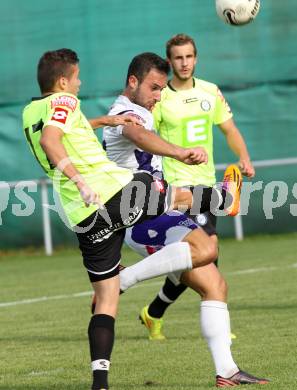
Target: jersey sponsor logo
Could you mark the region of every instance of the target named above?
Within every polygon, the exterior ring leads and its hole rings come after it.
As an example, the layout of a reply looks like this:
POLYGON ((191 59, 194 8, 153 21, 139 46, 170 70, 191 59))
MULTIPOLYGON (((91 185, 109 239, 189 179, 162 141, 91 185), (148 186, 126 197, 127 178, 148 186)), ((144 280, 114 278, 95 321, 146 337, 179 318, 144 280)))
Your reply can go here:
POLYGON ((200 104, 200 106, 202 110, 208 112, 206 111, 210 111, 211 107, 211 105, 209 101, 207 100, 202 100, 200 104))
POLYGON ((196 117, 188 118, 183 119, 183 129, 184 127, 183 136, 183 142, 182 146, 187 147, 207 142, 208 138, 208 115, 204 114, 196 117))
POLYGON ((77 104, 77 99, 74 97, 73 97, 65 95, 56 97, 52 100, 51 101, 51 108, 53 108, 59 106, 64 106, 69 108, 73 111, 75 111, 77 104))
POLYGON ((185 104, 196 102, 199 100, 197 97, 193 97, 193 98, 184 99, 183 102, 185 104))
POLYGON ((140 122, 145 123, 146 121, 139 115, 133 112, 129 112, 129 111, 125 114, 133 117, 134 117, 140 121, 140 122))
POLYGON ((161 193, 165 193, 165 189, 164 182, 161 180, 157 180, 159 179, 154 178, 154 184, 156 191, 157 191, 161 193))
POLYGON ((56 107, 51 119, 52 120, 57 121, 65 125, 68 114, 68 111, 62 108, 58 107, 56 107))

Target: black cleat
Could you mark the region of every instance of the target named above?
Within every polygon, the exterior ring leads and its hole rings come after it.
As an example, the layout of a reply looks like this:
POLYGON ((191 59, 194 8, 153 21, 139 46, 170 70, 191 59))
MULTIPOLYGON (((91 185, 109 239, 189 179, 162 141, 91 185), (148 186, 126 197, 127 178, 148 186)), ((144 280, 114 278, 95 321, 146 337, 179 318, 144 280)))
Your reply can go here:
POLYGON ((218 375, 216 377, 216 387, 231 387, 240 385, 261 384, 266 384, 270 382, 268 379, 260 378, 255 377, 243 371, 239 370, 239 371, 229 378, 224 378, 218 375))

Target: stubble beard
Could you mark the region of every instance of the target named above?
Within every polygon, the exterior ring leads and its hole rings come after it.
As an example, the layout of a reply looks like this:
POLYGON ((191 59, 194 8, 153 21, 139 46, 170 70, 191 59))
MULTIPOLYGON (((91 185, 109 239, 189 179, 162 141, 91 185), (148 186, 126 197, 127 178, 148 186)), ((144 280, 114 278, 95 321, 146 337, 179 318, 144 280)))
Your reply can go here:
POLYGON ((138 88, 136 91, 131 94, 131 99, 130 97, 131 102, 137 105, 144 107, 143 104, 143 103, 139 97, 138 88))
POLYGON ((194 67, 190 75, 191 76, 182 76, 175 71, 173 69, 173 73, 174 77, 180 81, 185 82, 191 79, 192 79, 194 74, 195 69, 194 67))

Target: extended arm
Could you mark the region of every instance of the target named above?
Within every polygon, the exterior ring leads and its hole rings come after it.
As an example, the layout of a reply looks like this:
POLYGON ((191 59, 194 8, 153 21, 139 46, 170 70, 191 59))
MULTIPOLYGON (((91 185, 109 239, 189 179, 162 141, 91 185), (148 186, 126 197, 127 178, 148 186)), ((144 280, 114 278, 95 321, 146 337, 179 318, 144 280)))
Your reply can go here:
POLYGON ((90 204, 100 204, 99 195, 95 192, 87 185, 85 181, 71 161, 62 142, 63 135, 64 135, 63 131, 59 128, 54 126, 45 126, 42 132, 42 136, 40 140, 40 144, 48 158, 52 163, 56 167, 61 171, 71 180, 75 183, 81 195, 83 200, 87 206, 90 204))
POLYGON ((127 138, 137 146, 147 152, 161 156, 165 156, 170 157, 190 165, 202 163, 207 161, 207 155, 206 151, 202 148, 192 148, 186 149, 170 143, 164 140, 153 132, 145 129, 144 127, 137 125, 126 125, 123 129, 123 135, 127 138))
POLYGON ((107 126, 115 127, 119 125, 124 125, 133 123, 138 125, 141 124, 139 120, 139 119, 134 116, 130 115, 105 115, 107 116, 102 116, 88 120, 94 130, 95 129, 102 127, 107 126))
POLYGON ((248 177, 254 177, 255 171, 253 166, 250 160, 250 157, 244 140, 239 130, 234 123, 233 119, 229 119, 221 124, 219 126, 226 138, 228 144, 230 148, 235 154, 239 159, 239 166, 241 169, 243 174, 248 177))

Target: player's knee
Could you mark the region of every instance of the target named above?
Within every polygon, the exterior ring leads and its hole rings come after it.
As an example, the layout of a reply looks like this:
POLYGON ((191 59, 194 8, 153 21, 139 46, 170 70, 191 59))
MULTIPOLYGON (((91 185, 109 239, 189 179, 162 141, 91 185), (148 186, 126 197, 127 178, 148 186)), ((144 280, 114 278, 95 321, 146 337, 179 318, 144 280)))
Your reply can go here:
POLYGON ((214 282, 213 288, 214 292, 220 297, 220 300, 224 300, 226 301, 228 293, 228 286, 226 281, 221 275, 215 283, 214 282))
POLYGON ((228 287, 226 282, 223 277, 219 274, 217 277, 212 277, 207 281, 208 282, 203 284, 203 286, 201 290, 201 294, 202 299, 207 300, 227 301, 227 297, 228 287))
POLYGON ((199 242, 194 240, 190 242, 191 251, 192 255, 193 267, 196 267, 203 266, 215 261, 218 256, 218 248, 215 242, 212 240, 207 236, 202 239, 199 242))
POLYGON ((228 288, 229 288, 227 283, 225 279, 223 278, 222 282, 223 286, 222 287, 222 291, 223 291, 226 298, 227 298, 228 294, 228 288))

